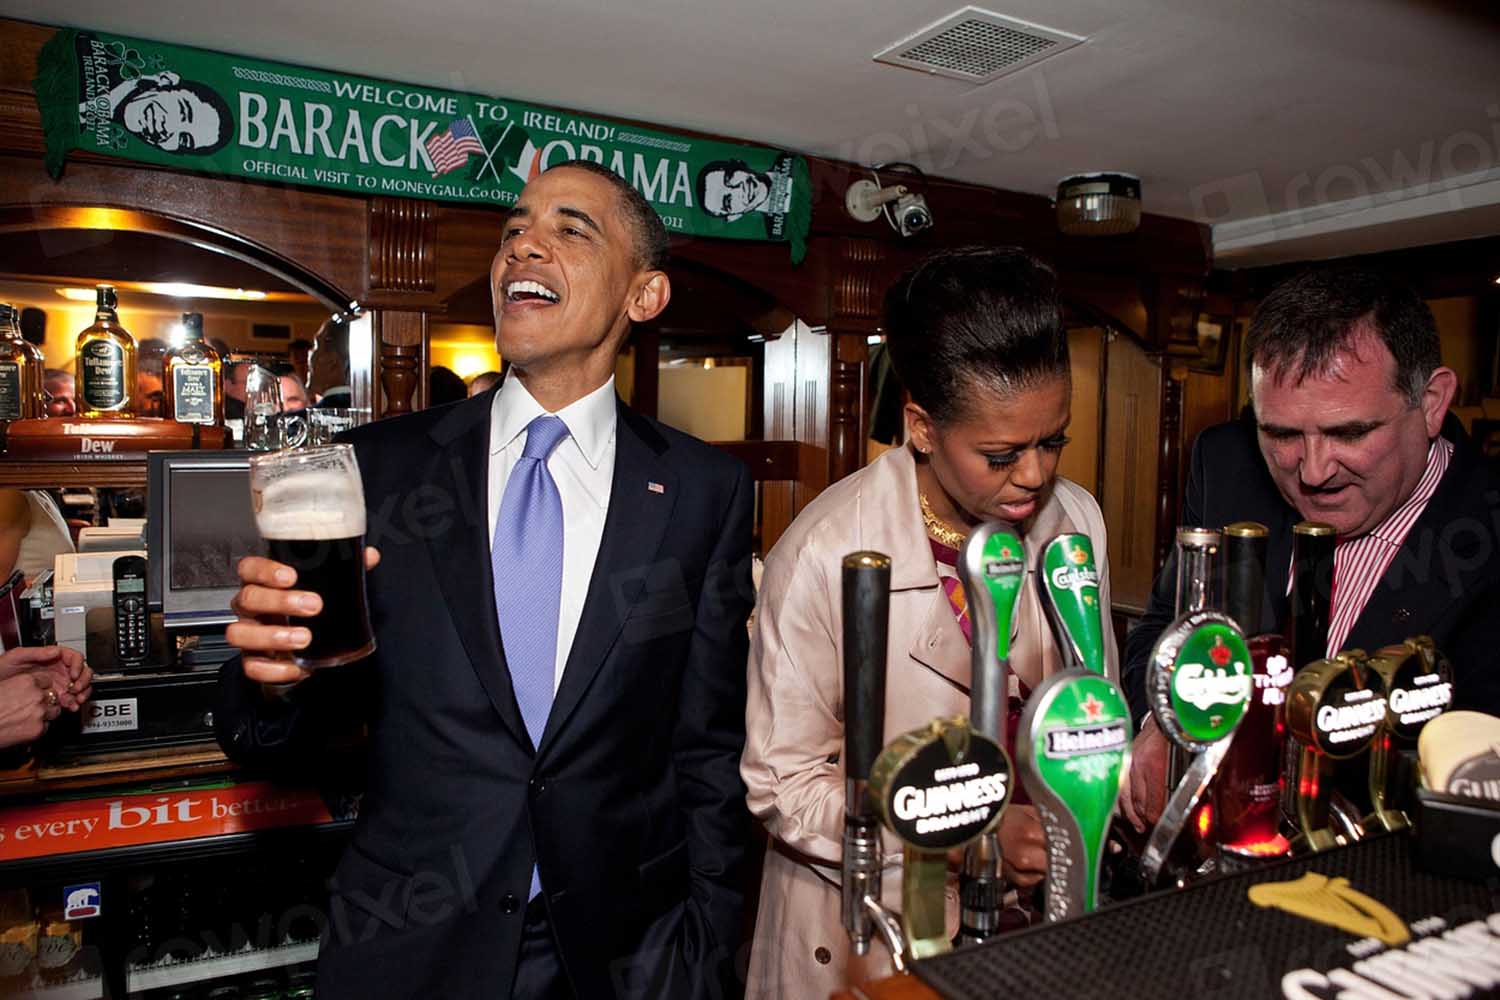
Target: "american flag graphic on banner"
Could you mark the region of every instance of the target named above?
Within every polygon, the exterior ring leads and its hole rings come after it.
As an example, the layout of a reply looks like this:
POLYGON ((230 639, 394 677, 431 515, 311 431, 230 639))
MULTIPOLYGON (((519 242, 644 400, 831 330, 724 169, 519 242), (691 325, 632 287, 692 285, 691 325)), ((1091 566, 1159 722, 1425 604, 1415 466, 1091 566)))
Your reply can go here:
POLYGON ((464 166, 470 154, 484 154, 485 150, 479 139, 473 124, 467 119, 454 119, 444 133, 433 136, 426 144, 426 148, 435 168, 434 176, 445 174, 464 166))

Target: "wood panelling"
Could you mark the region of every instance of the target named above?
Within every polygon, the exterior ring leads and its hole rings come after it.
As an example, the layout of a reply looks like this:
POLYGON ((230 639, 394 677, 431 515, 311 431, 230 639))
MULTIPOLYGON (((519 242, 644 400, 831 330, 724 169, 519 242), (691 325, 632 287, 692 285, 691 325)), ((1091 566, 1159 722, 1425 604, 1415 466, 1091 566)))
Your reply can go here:
POLYGON ((765 343, 763 417, 766 441, 789 441, 816 447, 829 465, 817 479, 794 483, 769 482, 761 483, 761 551, 768 551, 801 509, 831 480, 832 461, 827 452, 830 433, 828 390, 833 338, 797 320, 779 337, 765 343))
POLYGON ((1162 372, 1159 362, 1126 337, 1115 337, 1108 345, 1107 390, 1105 395, 1104 476, 1099 498, 1109 532, 1108 545, 1113 600, 1116 604, 1144 607, 1156 569, 1155 559, 1156 493, 1158 477, 1158 435, 1162 372))
POLYGON ((1059 462, 1058 473, 1097 495, 1098 489, 1102 409, 1101 404, 1101 374, 1103 367, 1104 331, 1096 327, 1070 329, 1069 338, 1072 378, 1071 421, 1068 434, 1070 442, 1063 451, 1059 462))
POLYGON ((377 196, 369 201, 369 289, 399 292, 432 292, 436 286, 436 206, 430 202, 377 196))
POLYGON ((1187 370, 1182 387, 1182 441, 1183 469, 1187 468, 1187 461, 1199 433, 1208 427, 1233 419, 1236 410, 1231 379, 1225 376, 1187 370))

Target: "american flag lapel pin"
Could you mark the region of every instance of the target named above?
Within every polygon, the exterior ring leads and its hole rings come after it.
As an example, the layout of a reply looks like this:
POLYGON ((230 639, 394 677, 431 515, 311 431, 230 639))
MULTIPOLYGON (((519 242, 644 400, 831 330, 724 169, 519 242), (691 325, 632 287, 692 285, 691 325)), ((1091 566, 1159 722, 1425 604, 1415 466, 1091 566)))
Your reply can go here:
POLYGON ((657 494, 665 494, 665 488, 663 484, 653 481, 648 481, 647 488, 649 492, 657 494))

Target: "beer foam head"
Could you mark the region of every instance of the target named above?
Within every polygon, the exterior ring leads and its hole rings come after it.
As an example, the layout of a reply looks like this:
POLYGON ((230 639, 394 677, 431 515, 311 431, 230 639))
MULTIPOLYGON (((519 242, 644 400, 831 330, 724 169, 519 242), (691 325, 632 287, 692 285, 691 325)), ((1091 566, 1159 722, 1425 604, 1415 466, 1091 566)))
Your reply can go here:
POLYGON ((366 515, 358 480, 343 475, 308 472, 265 483, 256 500, 256 523, 262 537, 269 539, 298 540, 334 540, 364 535, 366 528, 366 515))

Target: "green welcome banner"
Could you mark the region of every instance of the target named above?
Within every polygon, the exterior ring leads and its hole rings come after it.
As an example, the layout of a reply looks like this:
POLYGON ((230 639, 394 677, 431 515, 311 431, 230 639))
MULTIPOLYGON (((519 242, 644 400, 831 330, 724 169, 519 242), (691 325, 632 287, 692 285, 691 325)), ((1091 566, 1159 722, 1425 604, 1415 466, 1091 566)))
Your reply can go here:
POLYGON ((575 158, 604 164, 640 190, 675 234, 789 243, 794 263, 803 258, 811 211, 810 178, 804 158, 772 149, 718 142, 580 116, 529 104, 267 62, 100 33, 64 29, 48 42, 39 55, 35 86, 46 139, 48 171, 59 177, 68 151, 85 150, 173 168, 351 192, 509 206, 526 182, 551 165, 575 158))

